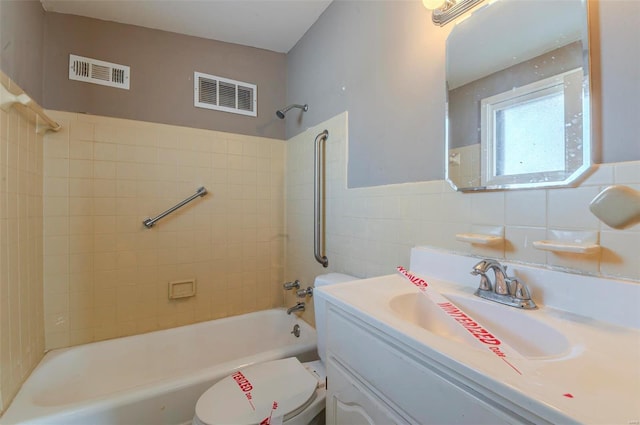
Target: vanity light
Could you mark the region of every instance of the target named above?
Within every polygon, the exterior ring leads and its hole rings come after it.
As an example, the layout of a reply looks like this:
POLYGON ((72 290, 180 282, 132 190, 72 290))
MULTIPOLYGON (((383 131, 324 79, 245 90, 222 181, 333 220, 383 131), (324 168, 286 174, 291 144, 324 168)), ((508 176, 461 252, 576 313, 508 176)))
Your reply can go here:
POLYGON ((449 22, 470 9, 484 0, 422 0, 424 7, 432 11, 432 21, 437 25, 442 26, 449 22))
POLYGON ((441 0, 422 0, 423 6, 429 10, 433 10, 435 9, 442 8, 448 2, 441 0))

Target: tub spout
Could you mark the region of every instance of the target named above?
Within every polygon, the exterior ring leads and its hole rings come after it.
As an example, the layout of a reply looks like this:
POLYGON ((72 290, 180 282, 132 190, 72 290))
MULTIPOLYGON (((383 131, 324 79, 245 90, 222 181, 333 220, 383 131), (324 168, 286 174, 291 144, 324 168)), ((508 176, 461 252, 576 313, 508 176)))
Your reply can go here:
POLYGON ((304 311, 305 309, 305 302, 299 302, 295 305, 286 310, 288 315, 289 313, 289 316, 292 312, 299 311, 304 311))

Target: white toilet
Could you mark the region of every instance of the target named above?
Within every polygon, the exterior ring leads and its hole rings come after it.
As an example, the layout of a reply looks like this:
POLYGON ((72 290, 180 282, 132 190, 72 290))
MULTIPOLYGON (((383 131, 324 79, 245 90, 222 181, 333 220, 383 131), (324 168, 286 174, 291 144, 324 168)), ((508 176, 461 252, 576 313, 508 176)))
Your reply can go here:
MULTIPOLYGON (((324 417, 326 372, 324 367, 325 323, 326 312, 324 302, 317 299, 314 301, 319 360, 302 364, 294 357, 261 363, 242 368, 213 385, 200 397, 196 405, 193 425, 242 425, 265 424, 305 425, 323 422, 324 417)), ((337 273, 330 273, 316 277, 314 286, 317 287, 356 280, 353 276, 337 273)))

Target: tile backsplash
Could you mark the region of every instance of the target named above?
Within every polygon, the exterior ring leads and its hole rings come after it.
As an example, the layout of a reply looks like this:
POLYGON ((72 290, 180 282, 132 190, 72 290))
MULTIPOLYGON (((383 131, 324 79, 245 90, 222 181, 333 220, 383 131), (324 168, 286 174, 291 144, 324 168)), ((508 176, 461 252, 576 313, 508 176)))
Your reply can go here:
POLYGON ((278 140, 81 114, 51 111, 50 115, 63 125, 63 131, 46 135, 44 143, 44 316, 47 349, 61 347, 203 321, 282 305, 282 291, 284 236, 284 141, 278 140), (161 220, 151 229, 144 228, 142 220, 155 216, 191 195, 202 185, 210 192, 161 220), (196 279, 197 294, 193 298, 168 300, 168 281, 196 279))
MULTIPOLYGON (((640 189, 640 161, 601 165, 576 188, 518 190, 470 193, 455 192, 445 180, 352 189, 346 188, 347 146, 347 113, 343 113, 287 141, 286 202, 287 221, 286 280, 300 279, 311 284, 315 275, 332 271, 345 272, 361 277, 367 277, 392 273, 397 265, 408 265, 410 247, 422 245, 432 246, 456 252, 564 269, 576 273, 598 275, 640 281, 640 224, 625 230, 615 230, 601 223, 589 210, 589 203, 602 189, 612 184, 621 184, 640 189), (329 269, 324 269, 315 262, 313 255, 313 142, 315 135, 328 128, 327 154, 326 235, 329 269), (541 251, 533 247, 533 241, 555 239, 556 235, 581 235, 586 232, 597 233, 601 247, 600 253, 586 255, 541 251), (474 245, 456 240, 455 234, 476 232, 480 229, 491 229, 504 228, 504 243, 493 246, 474 245)), ((305 313, 305 319, 312 321, 312 314, 305 313)), ((295 301, 289 294, 287 306, 295 301)))

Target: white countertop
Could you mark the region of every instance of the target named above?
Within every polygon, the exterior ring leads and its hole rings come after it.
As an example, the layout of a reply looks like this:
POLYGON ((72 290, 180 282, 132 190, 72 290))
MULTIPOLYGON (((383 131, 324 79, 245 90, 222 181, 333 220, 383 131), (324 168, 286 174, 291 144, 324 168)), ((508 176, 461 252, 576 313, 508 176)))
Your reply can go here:
MULTIPOLYGON (((513 361, 522 374, 516 373, 492 353, 471 347, 435 334, 418 325, 402 319, 388 302, 399 295, 419 293, 418 289, 397 273, 386 276, 356 281, 317 289, 316 295, 338 306, 386 334, 392 336, 431 360, 439 362, 443 367, 461 374, 470 381, 554 423, 633 424, 640 423, 640 331, 633 327, 626 327, 563 311, 539 304, 539 309, 530 311, 516 310, 518 314, 526 314, 562 333, 569 341, 568 349, 554 356, 531 358, 518 358, 513 361)), ((431 277, 423 273, 419 275, 427 280, 431 288, 443 294, 473 297, 474 288, 431 277)), ((601 302, 614 302, 612 297, 601 302)), ((505 309, 514 309, 507 306, 500 306, 505 309)))

